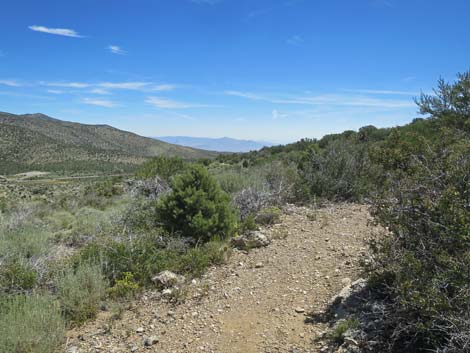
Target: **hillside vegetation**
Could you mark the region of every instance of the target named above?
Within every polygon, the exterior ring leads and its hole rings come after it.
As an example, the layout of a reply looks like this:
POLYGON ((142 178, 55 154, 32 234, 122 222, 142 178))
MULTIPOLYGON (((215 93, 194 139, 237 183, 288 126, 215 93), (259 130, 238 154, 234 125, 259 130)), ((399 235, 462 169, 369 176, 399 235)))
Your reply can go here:
MULTIPOLYGON (((316 139, 307 139, 285 146, 278 146, 244 154, 220 155, 215 159, 202 159, 190 162, 177 158, 156 157, 146 162, 129 180, 113 179, 96 182, 15 184, 12 180, 0 180, 6 195, 0 201, 0 343, 5 352, 52 352, 61 348, 63 328, 78 326, 95 317, 100 308, 114 311, 112 318, 120 317, 122 305, 146 289, 160 288, 172 304, 185 301, 184 287, 179 284, 202 276, 208 267, 224 263, 231 252, 231 245, 240 244, 240 237, 257 237, 258 243, 268 242, 257 231, 260 227, 278 222, 282 209, 289 209, 288 203, 304 204, 315 210, 327 201, 361 202, 370 205, 375 224, 387 231, 372 242, 363 269, 367 282, 365 302, 374 303, 336 324, 330 351, 346 341, 347 332, 356 344, 351 352, 442 352, 450 353, 467 352, 470 339, 470 152, 470 73, 465 73, 453 83, 440 81, 433 96, 424 95, 415 101, 424 117, 402 127, 379 129, 372 126, 316 139), (164 271, 172 271, 177 286, 170 290, 157 277, 164 271), (22 317, 27 317, 31 325, 24 328, 22 317), (47 337, 44 341, 36 342, 33 337, 47 337)), ((28 135, 43 146, 63 146, 59 137, 33 131, 28 135)), ((112 141, 101 138, 99 149, 114 151, 112 141)), ((295 260, 316 261, 316 254, 311 254, 295 260)), ((317 213, 306 213, 306 217, 316 222, 317 213)), ((242 250, 250 250, 252 242, 245 241, 242 250)))
POLYGON ((135 170, 137 166, 141 164, 149 157, 160 155, 181 157, 185 159, 191 159, 216 156, 216 153, 171 144, 141 136, 105 125, 88 125, 57 120, 41 114, 16 115, 5 113, 0 113, 0 174, 11 174, 34 170, 74 173, 81 172, 105 172, 109 173, 135 170))

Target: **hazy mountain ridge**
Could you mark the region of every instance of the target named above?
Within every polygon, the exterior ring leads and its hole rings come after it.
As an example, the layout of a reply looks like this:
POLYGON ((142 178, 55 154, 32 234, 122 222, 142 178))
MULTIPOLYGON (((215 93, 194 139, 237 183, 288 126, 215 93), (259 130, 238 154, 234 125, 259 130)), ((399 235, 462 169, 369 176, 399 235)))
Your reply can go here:
POLYGON ((170 143, 189 147, 212 151, 223 152, 247 152, 261 149, 266 146, 272 146, 273 143, 261 141, 243 140, 225 137, 219 138, 193 137, 185 136, 164 136, 160 137, 153 137, 156 139, 170 143))
POLYGON ((66 171, 90 171, 111 169, 115 171, 131 169, 140 164, 148 157, 160 155, 173 156, 179 156, 186 159, 213 157, 217 153, 178 146, 114 128, 107 125, 90 125, 64 121, 52 118, 42 114, 32 114, 18 115, 0 112, 0 174, 15 173, 32 169, 66 171))

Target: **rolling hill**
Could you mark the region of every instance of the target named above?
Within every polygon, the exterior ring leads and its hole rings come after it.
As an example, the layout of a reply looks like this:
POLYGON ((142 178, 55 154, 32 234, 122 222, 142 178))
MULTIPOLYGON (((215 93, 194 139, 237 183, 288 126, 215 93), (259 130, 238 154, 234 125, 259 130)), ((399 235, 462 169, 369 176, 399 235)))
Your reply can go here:
POLYGON ((218 138, 193 137, 181 136, 165 136, 163 137, 155 137, 156 139, 170 143, 176 144, 189 147, 212 151, 225 152, 246 152, 258 150, 266 146, 271 146, 274 144, 267 142, 234 139, 226 137, 218 138))
POLYGON ((18 115, 0 112, 0 174, 10 174, 33 170, 50 171, 60 173, 103 172, 121 172, 133 170, 148 158, 159 155, 174 156, 179 156, 185 159, 206 158, 215 157, 217 153, 187 147, 179 146, 149 138, 143 137, 133 133, 117 129, 107 125, 90 125, 58 120, 42 114, 32 114, 18 115))

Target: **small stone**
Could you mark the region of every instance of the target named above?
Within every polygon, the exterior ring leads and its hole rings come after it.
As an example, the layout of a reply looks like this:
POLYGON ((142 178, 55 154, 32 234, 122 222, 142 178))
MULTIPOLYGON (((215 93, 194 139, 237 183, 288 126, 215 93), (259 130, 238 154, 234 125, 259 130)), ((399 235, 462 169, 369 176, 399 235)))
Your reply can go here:
POLYGON ((155 336, 151 336, 147 338, 144 341, 144 346, 146 346, 148 347, 153 345, 159 342, 158 338, 155 336))
POLYGON ((142 327, 140 327, 136 329, 136 333, 141 333, 145 332, 145 329, 142 327))
POLYGON ((255 264, 255 268, 262 268, 263 267, 263 263, 261 262, 259 262, 255 264))
POLYGON ((305 312, 304 308, 298 307, 296 309, 295 307, 295 312, 298 313, 304 313, 305 312))

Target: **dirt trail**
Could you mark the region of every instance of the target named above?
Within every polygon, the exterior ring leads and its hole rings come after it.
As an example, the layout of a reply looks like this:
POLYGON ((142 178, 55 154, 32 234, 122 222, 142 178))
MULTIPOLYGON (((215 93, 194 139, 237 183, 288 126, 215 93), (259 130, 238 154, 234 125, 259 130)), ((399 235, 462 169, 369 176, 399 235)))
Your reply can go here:
POLYGON ((365 241, 374 233, 374 228, 368 225, 369 215, 365 206, 341 204, 332 206, 315 211, 305 208, 290 207, 282 218, 282 223, 263 231, 275 238, 268 247, 245 252, 234 250, 226 265, 211 269, 202 279, 193 282, 189 287, 188 299, 182 304, 172 305, 161 299, 159 293, 148 293, 132 304, 120 320, 111 321, 108 313, 104 313, 94 322, 76 331, 70 332, 67 351, 72 352, 192 352, 241 353, 276 352, 320 352, 314 341, 326 328, 323 324, 310 324, 305 322, 307 312, 322 310, 333 295, 352 280, 359 276, 358 260, 366 250, 365 241), (145 347, 145 338, 154 337, 159 341, 145 347))

